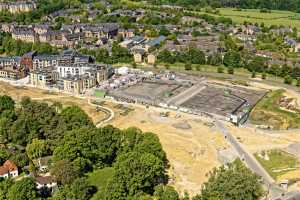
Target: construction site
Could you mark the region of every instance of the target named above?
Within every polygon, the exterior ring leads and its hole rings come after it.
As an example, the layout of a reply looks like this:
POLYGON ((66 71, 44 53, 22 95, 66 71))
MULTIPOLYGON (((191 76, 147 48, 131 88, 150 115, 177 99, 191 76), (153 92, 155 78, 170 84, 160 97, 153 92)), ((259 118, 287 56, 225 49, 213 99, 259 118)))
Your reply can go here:
POLYGON ((128 85, 107 91, 108 96, 118 101, 130 103, 135 103, 166 108, 196 115, 204 115, 232 122, 237 125, 244 123, 247 119, 252 108, 266 94, 266 90, 257 90, 235 85, 224 84, 208 81, 205 77, 183 76, 172 74, 172 76, 155 76, 143 79, 135 84, 128 85))

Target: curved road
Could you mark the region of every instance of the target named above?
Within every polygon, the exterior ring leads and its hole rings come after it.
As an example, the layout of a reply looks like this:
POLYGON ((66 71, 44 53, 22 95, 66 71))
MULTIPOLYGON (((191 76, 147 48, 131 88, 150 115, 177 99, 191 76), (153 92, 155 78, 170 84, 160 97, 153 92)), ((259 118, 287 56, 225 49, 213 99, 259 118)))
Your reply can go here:
POLYGON ((112 120, 114 117, 115 116, 114 111, 107 107, 102 106, 92 103, 90 98, 88 98, 88 104, 95 107, 98 107, 104 110, 108 113, 109 113, 109 117, 97 123, 96 126, 97 128, 102 126, 106 123, 112 120))

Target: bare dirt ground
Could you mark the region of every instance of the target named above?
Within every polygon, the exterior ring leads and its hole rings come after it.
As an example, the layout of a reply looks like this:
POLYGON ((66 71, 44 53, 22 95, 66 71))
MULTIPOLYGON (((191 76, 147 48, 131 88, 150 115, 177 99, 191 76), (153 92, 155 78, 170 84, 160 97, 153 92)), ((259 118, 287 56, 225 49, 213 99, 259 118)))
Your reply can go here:
POLYGON ((170 117, 161 117, 159 112, 151 108, 146 111, 141 108, 135 108, 135 110, 124 117, 118 117, 111 123, 114 125, 121 128, 127 128, 133 126, 137 127, 144 131, 152 132, 157 134, 161 142, 166 153, 171 166, 169 172, 171 184, 175 186, 180 192, 188 191, 192 195, 199 193, 202 183, 207 180, 206 174, 215 167, 220 165, 218 158, 218 150, 228 147, 224 138, 211 127, 209 123, 195 118, 196 117, 181 114, 180 118, 176 117, 176 113, 170 112, 170 117), (182 124, 188 121, 189 129, 183 129, 173 124, 182 124))

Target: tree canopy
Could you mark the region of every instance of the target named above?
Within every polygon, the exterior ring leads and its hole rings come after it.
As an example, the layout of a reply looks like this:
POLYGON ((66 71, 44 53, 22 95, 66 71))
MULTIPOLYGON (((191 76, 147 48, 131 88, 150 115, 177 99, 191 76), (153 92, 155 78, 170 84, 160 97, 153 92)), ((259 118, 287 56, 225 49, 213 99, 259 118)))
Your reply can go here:
POLYGON ((193 200, 238 200, 242 199, 253 200, 257 200, 261 198, 264 194, 263 189, 259 181, 259 176, 251 172, 240 160, 237 160, 232 163, 225 166, 219 168, 215 168, 212 172, 209 173, 209 178, 207 182, 202 186, 201 194, 196 196, 193 200))

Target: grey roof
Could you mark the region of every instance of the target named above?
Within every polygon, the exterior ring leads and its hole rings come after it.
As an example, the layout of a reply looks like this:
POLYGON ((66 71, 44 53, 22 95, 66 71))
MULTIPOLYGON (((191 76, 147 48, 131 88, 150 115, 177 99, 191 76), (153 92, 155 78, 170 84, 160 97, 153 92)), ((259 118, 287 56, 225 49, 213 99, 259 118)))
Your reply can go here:
POLYGON ((22 57, 16 56, 13 56, 9 57, 0 57, 0 61, 13 62, 20 62, 21 58, 22 57))
POLYGON ((148 41, 146 44, 150 46, 155 46, 160 44, 167 39, 166 38, 165 36, 159 36, 158 38, 148 41))
POLYGON ((43 55, 38 55, 34 57, 34 60, 57 60, 59 56, 60 55, 51 55, 41 54, 43 55))

